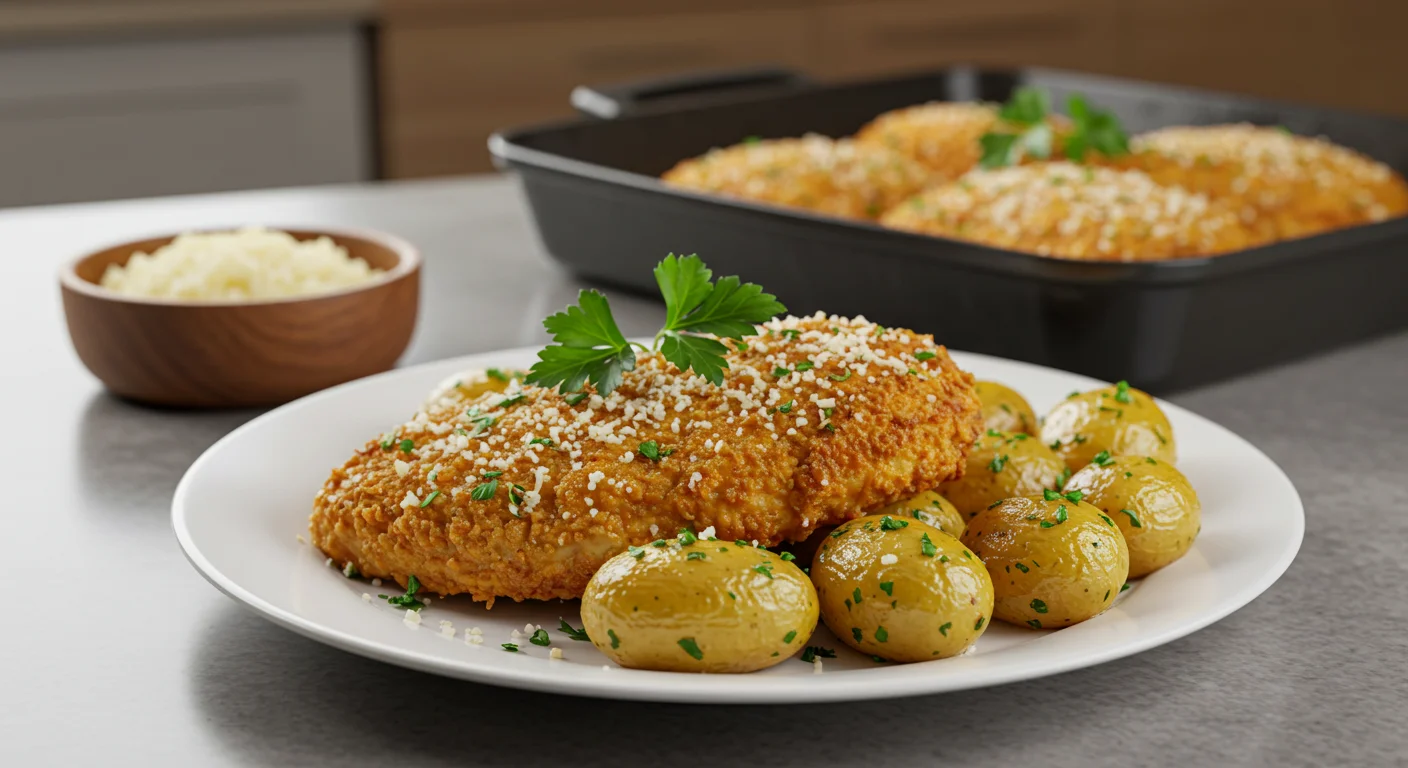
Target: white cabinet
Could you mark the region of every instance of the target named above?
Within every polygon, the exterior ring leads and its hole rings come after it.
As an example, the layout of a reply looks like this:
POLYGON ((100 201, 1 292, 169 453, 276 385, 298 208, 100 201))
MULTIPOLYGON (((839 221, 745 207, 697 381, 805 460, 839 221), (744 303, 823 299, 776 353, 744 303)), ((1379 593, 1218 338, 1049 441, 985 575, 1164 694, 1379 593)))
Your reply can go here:
POLYGON ((245 29, 237 33, 166 31, 130 37, 0 43, 0 206, 62 202, 365 180, 373 174, 368 45, 362 27, 348 21, 274 30, 245 29))

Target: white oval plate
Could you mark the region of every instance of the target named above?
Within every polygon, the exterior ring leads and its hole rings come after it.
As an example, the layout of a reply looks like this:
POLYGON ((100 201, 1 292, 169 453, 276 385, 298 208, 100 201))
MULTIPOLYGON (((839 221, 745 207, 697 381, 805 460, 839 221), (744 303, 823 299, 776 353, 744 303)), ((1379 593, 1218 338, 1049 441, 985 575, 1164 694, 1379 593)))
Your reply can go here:
MULTIPOLYGON (((995 622, 971 652, 960 657, 907 665, 878 663, 843 646, 821 626, 810 644, 836 649, 839 658, 825 660, 822 674, 797 658, 749 675, 700 675, 630 670, 611 665, 589 642, 574 642, 556 630, 561 616, 580 627, 576 602, 499 603, 490 611, 464 597, 432 602, 418 628, 403 622, 403 614, 375 596, 401 592, 392 583, 379 588, 345 577, 313 547, 303 543, 312 499, 333 467, 341 465, 366 439, 406 420, 439 382, 461 370, 486 367, 527 368, 537 350, 517 348, 389 372, 313 394, 254 419, 216 443, 191 466, 173 496, 173 526, 187 558, 217 588, 282 626, 341 649, 398 665, 469 680, 560 693, 630 699, 690 702, 810 702, 887 698, 1001 684, 1081 668, 1141 652, 1206 627, 1251 601, 1279 578, 1299 550, 1304 528, 1302 502, 1290 481, 1268 457, 1227 429, 1171 404, 1161 402, 1178 436, 1179 466, 1199 492, 1203 506, 1202 532, 1192 550, 1175 564, 1132 585, 1111 610, 1093 620, 1057 631, 1032 631, 995 622), (511 634, 529 623, 545 627, 564 659, 511 634), (476 627, 482 631, 483 645, 469 645, 464 632, 476 627), (441 621, 450 621, 455 636, 442 634, 441 621), (518 643, 518 654, 501 649, 506 642, 518 643)), ((1040 414, 1073 390, 1103 386, 1102 382, 1065 372, 981 355, 954 353, 957 363, 980 378, 1001 381, 1023 393, 1040 414)))

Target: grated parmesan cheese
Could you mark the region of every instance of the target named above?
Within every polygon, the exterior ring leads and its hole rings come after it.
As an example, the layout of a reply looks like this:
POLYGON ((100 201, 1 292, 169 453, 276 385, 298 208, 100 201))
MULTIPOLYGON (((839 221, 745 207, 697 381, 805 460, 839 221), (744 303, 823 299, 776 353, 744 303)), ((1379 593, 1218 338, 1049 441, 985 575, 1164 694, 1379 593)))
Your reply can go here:
POLYGON ((204 302, 266 300, 331 292, 371 282, 383 273, 361 259, 350 257, 346 249, 327 237, 301 241, 286 232, 254 227, 231 231, 183 234, 149 254, 140 252, 132 255, 124 265, 110 264, 100 279, 101 286, 122 295, 204 302))

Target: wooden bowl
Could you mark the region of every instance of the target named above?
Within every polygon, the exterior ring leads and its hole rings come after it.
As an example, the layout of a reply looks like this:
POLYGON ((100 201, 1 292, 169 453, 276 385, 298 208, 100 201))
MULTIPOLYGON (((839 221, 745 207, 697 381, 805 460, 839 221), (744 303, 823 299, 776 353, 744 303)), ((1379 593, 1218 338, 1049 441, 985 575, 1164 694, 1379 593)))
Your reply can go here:
POLYGON ((124 264, 136 251, 149 253, 173 240, 175 235, 126 243, 85 255, 65 267, 60 275, 63 304, 70 336, 82 363, 115 394, 145 403, 186 407, 234 407, 278 404, 336 384, 389 369, 409 344, 418 313, 420 256, 413 246, 397 238, 379 234, 336 231, 283 230, 301 240, 325 236, 385 273, 372 282, 336 292, 268 301, 198 303, 124 296, 100 287, 101 277, 109 264, 124 264))

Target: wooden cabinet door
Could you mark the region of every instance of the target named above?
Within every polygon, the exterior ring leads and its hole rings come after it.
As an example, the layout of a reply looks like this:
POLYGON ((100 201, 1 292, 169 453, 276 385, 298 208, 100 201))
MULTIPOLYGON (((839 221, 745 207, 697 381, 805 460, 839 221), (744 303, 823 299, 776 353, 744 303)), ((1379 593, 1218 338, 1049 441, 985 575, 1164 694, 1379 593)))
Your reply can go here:
POLYGON ((569 94, 576 85, 637 79, 666 74, 769 63, 806 67, 808 63, 807 15, 802 10, 784 9, 487 24, 391 25, 384 31, 382 48, 383 122, 387 174, 395 178, 490 170, 486 140, 497 129, 570 115, 569 94))
POLYGON ((1112 17, 1102 10, 1110 0, 985 0, 981 2, 892 1, 821 4, 816 11, 817 41, 816 72, 837 77, 873 76, 966 63, 994 66, 1054 66, 1109 73, 1116 67, 1112 17))

